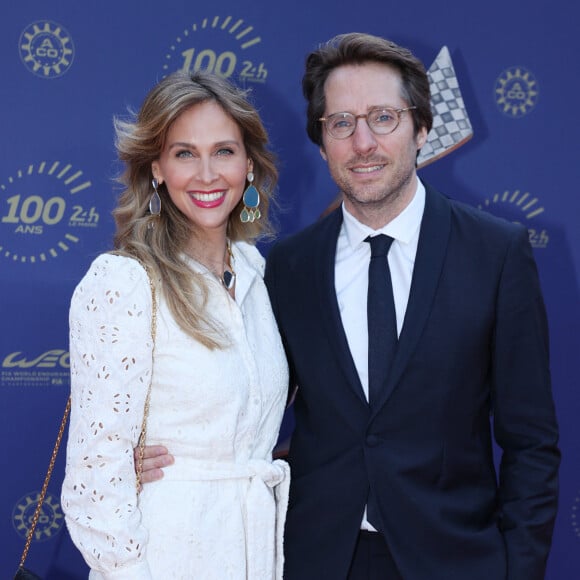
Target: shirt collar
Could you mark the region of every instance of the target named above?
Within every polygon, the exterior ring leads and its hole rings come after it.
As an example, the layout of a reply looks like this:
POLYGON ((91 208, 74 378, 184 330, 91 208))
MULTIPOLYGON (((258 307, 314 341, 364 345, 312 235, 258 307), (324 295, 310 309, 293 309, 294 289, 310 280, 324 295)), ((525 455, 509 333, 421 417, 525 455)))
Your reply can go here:
POLYGON ((348 242, 352 249, 363 243, 366 238, 370 235, 385 234, 404 244, 408 244, 417 237, 423 215, 425 203, 425 188, 421 181, 417 178, 417 188, 413 197, 407 207, 395 218, 390 222, 378 230, 374 230, 359 221, 351 214, 346 209, 342 202, 343 226, 348 242))

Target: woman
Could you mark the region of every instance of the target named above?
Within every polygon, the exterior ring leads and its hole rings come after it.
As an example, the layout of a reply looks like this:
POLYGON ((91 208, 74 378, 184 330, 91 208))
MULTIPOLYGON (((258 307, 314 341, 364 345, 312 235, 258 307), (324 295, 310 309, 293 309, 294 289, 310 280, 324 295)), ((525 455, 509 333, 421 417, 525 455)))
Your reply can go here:
POLYGON ((282 538, 289 480, 288 465, 271 459, 287 398, 288 368, 263 281, 264 260, 251 242, 268 229, 268 204, 278 177, 264 127, 243 93, 222 79, 206 74, 177 72, 165 78, 148 94, 135 121, 116 121, 118 153, 126 168, 121 180, 125 187, 114 214, 116 222, 115 252, 99 256, 75 290, 70 307, 70 340, 72 407, 62 502, 70 535, 91 568, 90 579, 273 579, 282 577, 282 538), (146 443, 170 447, 175 460, 161 481, 148 484, 138 495, 133 456, 146 415, 146 443))

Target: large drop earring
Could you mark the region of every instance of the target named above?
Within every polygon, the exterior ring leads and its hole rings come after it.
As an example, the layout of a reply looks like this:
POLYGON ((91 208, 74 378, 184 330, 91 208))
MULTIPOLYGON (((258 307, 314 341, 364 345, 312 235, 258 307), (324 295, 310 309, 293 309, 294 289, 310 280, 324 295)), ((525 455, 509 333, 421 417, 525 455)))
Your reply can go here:
POLYGON ((158 192, 158 188, 159 184, 157 179, 153 178, 151 183, 154 190, 149 201, 149 211, 152 216, 159 216, 161 212, 161 199, 158 192))
POLYGON ((259 209, 260 197, 259 190, 253 185, 254 175, 250 170, 247 175, 248 185, 243 194, 243 202, 245 207, 241 210, 240 219, 242 223, 253 222, 260 219, 261 213, 259 209))

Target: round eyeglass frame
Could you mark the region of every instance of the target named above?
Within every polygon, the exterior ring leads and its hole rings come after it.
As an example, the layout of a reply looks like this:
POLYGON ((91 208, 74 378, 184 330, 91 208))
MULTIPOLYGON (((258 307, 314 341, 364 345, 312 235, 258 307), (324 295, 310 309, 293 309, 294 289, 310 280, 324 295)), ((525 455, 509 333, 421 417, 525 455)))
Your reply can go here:
POLYGON ((364 114, 355 115, 349 112, 340 112, 334 113, 326 117, 322 117, 318 119, 324 126, 327 133, 334 139, 346 139, 353 135, 356 130, 358 119, 365 119, 369 128, 374 134, 381 135, 387 135, 393 133, 398 127, 400 123, 402 114, 407 111, 417 109, 416 105, 403 108, 381 107, 374 107, 364 114), (387 131, 379 130, 373 124, 368 121, 369 116, 378 111, 387 111, 394 114, 396 118, 396 123, 393 128, 387 131), (328 122, 333 119, 340 118, 351 118, 353 121, 351 132, 343 135, 337 135, 333 133, 328 122))

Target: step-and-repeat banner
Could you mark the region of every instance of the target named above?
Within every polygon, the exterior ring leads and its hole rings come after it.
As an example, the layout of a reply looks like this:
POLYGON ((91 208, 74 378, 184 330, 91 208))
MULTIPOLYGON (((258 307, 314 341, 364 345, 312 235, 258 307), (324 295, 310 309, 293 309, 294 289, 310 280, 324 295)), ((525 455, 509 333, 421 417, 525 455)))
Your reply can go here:
MULTIPOLYGON (((90 2, 32 0, 4 3, 1 9, 0 64, 0 436, 3 445, 0 502, 0 572, 4 578, 15 570, 41 486, 69 390, 68 307, 72 291, 94 257, 110 247, 113 231, 111 212, 120 189, 114 180, 120 169, 114 157, 112 117, 139 107, 145 94, 157 80, 177 69, 208 69, 231 78, 251 90, 280 161, 278 227, 282 237, 316 220, 337 196, 325 165, 305 133, 305 109, 300 84, 305 55, 317 44, 341 32, 360 31, 386 36, 412 49, 430 69, 432 86, 443 102, 449 94, 468 114, 454 136, 442 112, 420 175, 448 195, 528 227, 539 269, 550 321, 553 385, 561 431, 561 501, 547 577, 552 580, 580 578, 580 397, 577 390, 580 373, 579 331, 580 209, 580 153, 576 99, 580 93, 577 58, 580 53, 579 6, 574 0, 524 2, 497 0, 476 4, 458 0, 391 3, 361 0, 345 8, 330 0, 281 2, 224 0, 216 4, 178 0, 168 3, 135 0, 90 2), (453 72, 451 87, 448 76, 440 73, 442 66, 453 72)), ((49 580, 85 579, 88 571, 67 535, 59 498, 65 459, 60 453, 32 545, 29 565, 49 580)), ((291 412, 285 420, 281 441, 288 437, 292 426, 291 412)))

